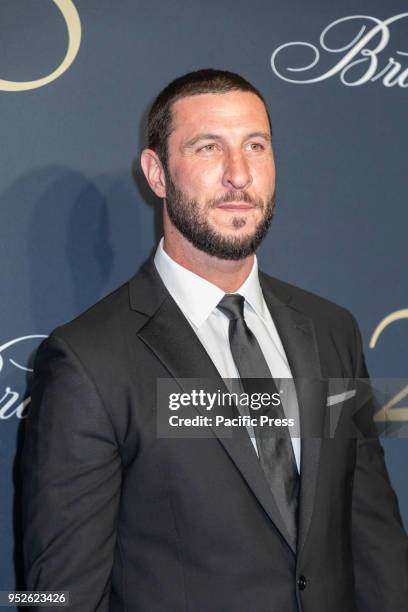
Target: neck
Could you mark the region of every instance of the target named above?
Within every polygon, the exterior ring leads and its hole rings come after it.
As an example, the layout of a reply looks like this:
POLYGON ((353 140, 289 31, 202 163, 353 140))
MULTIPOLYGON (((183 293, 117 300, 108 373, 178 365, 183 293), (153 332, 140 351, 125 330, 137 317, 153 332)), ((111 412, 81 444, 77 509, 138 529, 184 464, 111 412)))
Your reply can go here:
POLYGON ((164 242, 164 250, 173 260, 180 265, 215 285, 226 293, 234 293, 242 285, 249 275, 252 269, 254 260, 254 255, 238 261, 226 260, 209 255, 193 246, 173 225, 166 227, 165 223, 164 242))

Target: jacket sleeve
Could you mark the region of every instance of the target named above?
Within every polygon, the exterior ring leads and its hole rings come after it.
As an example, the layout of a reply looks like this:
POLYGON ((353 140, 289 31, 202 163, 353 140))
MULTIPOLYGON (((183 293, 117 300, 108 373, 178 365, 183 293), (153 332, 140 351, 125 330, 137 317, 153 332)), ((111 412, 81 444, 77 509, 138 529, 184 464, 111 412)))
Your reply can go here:
MULTIPOLYGON (((65 590, 70 592, 70 610, 74 612, 109 611, 110 576, 116 539, 116 525, 121 479, 121 462, 112 424, 96 387, 79 359, 64 340, 53 334, 40 345, 36 356, 31 397, 31 407, 26 423, 22 459, 22 470, 24 553, 27 590, 65 590)), ((54 608, 36 608, 49 611, 54 608)))
MULTIPOLYGON (((356 440, 357 448, 353 490, 352 517, 352 541, 355 583, 359 612, 408 612, 408 539, 402 524, 396 496, 391 486, 384 459, 384 452, 373 424, 374 402, 369 400, 362 408, 363 427, 359 430, 364 434, 356 440)), ((357 361, 356 379, 369 379, 363 352, 361 337, 357 324, 353 318, 355 332, 357 361)))

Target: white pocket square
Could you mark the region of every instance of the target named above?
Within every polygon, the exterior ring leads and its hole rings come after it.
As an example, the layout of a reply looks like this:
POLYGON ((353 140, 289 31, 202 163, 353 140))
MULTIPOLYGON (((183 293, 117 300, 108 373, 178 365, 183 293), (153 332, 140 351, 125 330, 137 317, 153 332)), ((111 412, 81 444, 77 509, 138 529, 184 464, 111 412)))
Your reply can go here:
POLYGON ((332 406, 339 403, 344 402, 344 401, 349 399, 354 396, 355 396, 356 392, 356 389, 352 389, 338 394, 332 395, 327 397, 327 406, 332 406))

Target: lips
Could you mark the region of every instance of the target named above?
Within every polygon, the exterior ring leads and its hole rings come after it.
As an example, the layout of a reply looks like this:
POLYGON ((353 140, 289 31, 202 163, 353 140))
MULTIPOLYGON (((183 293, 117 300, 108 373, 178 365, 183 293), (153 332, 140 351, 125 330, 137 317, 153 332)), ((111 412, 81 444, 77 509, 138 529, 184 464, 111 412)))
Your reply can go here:
POLYGON ((255 207, 251 204, 250 204, 243 202, 224 202, 216 207, 224 210, 241 211, 245 211, 253 209, 255 207))

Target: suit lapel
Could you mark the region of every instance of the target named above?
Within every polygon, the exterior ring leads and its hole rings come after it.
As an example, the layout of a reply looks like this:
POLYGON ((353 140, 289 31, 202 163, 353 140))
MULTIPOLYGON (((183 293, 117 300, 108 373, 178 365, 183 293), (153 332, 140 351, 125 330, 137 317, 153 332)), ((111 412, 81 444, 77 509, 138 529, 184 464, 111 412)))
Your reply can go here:
MULTIPOLYGON (((151 259, 145 264, 140 273, 132 278, 129 284, 131 308, 146 314, 150 317, 136 334, 157 357, 168 371, 171 376, 177 380, 183 390, 190 392, 187 379, 199 379, 205 391, 214 392, 218 390, 228 391, 221 377, 194 331, 164 286, 151 259)), ((213 428, 214 434, 219 440, 266 512, 290 547, 295 553, 288 531, 271 492, 248 434, 243 428, 238 435, 231 436, 231 429, 213 428)), ((197 406, 197 411, 208 417, 205 407, 197 406)), ((227 405, 223 409, 226 416, 231 416, 231 409, 227 405)))
POLYGON ((317 483, 319 463, 326 407, 327 393, 327 383, 323 380, 313 322, 308 316, 289 305, 290 297, 284 294, 282 301, 277 298, 277 292, 271 280, 260 274, 260 279, 265 299, 285 350, 294 380, 298 401, 300 418, 301 442, 301 478, 299 512, 299 527, 297 552, 299 556, 305 542, 312 516, 317 483))

